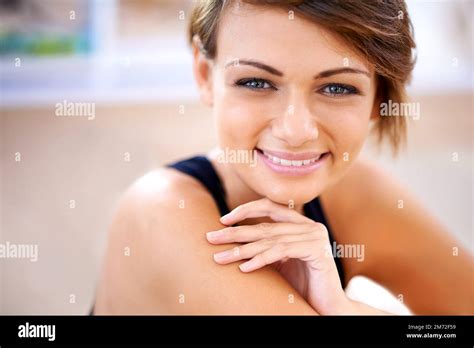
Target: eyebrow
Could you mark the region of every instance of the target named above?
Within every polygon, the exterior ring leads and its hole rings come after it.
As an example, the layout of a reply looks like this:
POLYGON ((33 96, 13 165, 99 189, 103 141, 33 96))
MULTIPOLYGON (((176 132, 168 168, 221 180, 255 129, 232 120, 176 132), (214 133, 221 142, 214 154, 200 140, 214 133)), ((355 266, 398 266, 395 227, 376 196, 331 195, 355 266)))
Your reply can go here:
POLYGON ((255 67, 259 69, 264 70, 274 75, 280 76, 284 76, 282 72, 270 66, 260 62, 253 60, 248 60, 234 59, 225 64, 225 68, 229 67, 230 66, 247 65, 255 67))
MULTIPOLYGON (((282 72, 266 64, 253 60, 246 60, 234 59, 225 64, 225 68, 235 65, 247 65, 252 66, 265 71, 269 72, 269 73, 280 77, 284 75, 282 72)), ((342 68, 337 68, 323 71, 318 74, 314 76, 314 79, 325 78, 333 75, 347 73, 353 73, 367 75, 365 76, 370 77, 370 73, 364 70, 357 69, 348 67, 344 67, 342 68)))
POLYGON ((364 70, 357 69, 353 68, 346 67, 342 68, 338 68, 324 71, 319 73, 319 74, 314 77, 315 79, 328 77, 336 74, 349 73, 363 74, 370 78, 370 73, 364 70))

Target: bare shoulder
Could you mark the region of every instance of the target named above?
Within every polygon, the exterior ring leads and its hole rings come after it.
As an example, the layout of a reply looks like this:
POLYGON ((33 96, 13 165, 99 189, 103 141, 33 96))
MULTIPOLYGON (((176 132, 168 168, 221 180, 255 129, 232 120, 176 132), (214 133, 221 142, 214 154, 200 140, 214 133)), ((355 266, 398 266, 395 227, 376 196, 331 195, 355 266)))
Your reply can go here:
POLYGON ((187 210, 178 211, 180 206, 190 204, 190 200, 199 200, 200 195, 206 199, 204 189, 191 178, 170 169, 162 168, 148 173, 135 181, 121 197, 108 233, 107 245, 101 273, 98 284, 94 310, 96 314, 102 314, 149 313, 143 305, 148 305, 151 300, 160 311, 162 306, 159 300, 150 298, 145 299, 140 289, 147 289, 156 286, 152 278, 157 276, 157 270, 161 267, 162 261, 170 256, 164 254, 167 250, 165 246, 177 237, 179 215, 187 210), (140 281, 140 288, 135 285, 140 281), (157 258, 155 252, 162 256, 157 258))
POLYGON ((390 173, 374 162, 364 159, 358 159, 339 182, 322 195, 322 201, 337 240, 343 243, 361 243, 373 250, 366 250, 366 258, 365 262, 350 264, 356 269, 358 274, 367 272, 374 267, 378 267, 381 258, 387 258, 391 252, 403 245, 423 235, 422 231, 412 231, 421 227, 425 230, 434 228, 438 230, 442 228, 432 216, 425 210, 417 199, 390 173), (401 225, 404 229, 400 230, 401 225))
POLYGON ((218 246, 209 244, 205 237, 206 232, 224 227, 219 221, 220 214, 212 197, 204 187, 193 178, 172 169, 160 169, 146 175, 135 183, 124 196, 110 230, 105 264, 97 293, 96 313, 215 314, 316 314, 312 309, 277 272, 269 267, 246 275, 240 271, 237 264, 217 265, 213 260, 213 254, 224 249, 232 248, 232 244, 218 246), (288 300, 289 294, 294 300, 291 304, 288 300))
POLYGON ((322 195, 322 202, 337 241, 343 244, 359 244, 364 246, 364 258, 363 262, 348 258, 341 260, 350 278, 356 275, 363 275, 373 279, 386 287, 396 295, 403 294, 406 304, 416 313, 458 313, 472 310, 473 303, 462 289, 462 283, 467 281, 473 274, 472 256, 452 236, 448 227, 443 225, 432 213, 425 209, 419 200, 392 175, 374 163, 366 160, 358 160, 352 166, 341 181, 322 195), (446 297, 453 298, 452 302, 446 301, 446 297))
POLYGON ((369 212, 365 208, 365 204, 371 203, 375 205, 385 204, 392 205, 392 198, 398 196, 402 195, 402 191, 405 191, 397 181, 385 170, 374 162, 366 159, 357 159, 348 170, 342 179, 332 187, 324 193, 323 198, 330 204, 337 204, 338 209, 344 211, 345 217, 349 214, 353 217, 359 216, 369 212))

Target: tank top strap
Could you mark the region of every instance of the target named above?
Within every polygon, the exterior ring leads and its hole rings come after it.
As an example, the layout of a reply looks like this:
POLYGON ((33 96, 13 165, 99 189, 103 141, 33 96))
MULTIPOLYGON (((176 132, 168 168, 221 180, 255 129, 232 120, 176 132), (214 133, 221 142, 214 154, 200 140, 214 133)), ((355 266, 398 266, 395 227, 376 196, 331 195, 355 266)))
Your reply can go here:
POLYGON ((220 179, 217 174, 211 162, 205 156, 196 156, 191 158, 190 158, 167 165, 167 167, 176 169, 195 178, 203 185, 204 185, 211 194, 217 205, 221 216, 227 214, 229 211, 226 201, 226 194, 220 179))

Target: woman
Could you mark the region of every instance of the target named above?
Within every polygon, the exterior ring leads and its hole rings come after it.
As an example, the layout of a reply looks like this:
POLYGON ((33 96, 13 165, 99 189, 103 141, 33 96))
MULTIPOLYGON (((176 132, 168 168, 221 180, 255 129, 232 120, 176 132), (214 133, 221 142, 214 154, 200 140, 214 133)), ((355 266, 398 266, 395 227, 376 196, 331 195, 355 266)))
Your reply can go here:
POLYGON ((385 172, 357 157, 372 127, 380 140, 387 139, 396 153, 404 139, 406 127, 405 117, 385 117, 380 114, 382 104, 404 102, 404 89, 414 65, 411 24, 403 1, 222 1, 198 1, 191 17, 190 34, 194 60, 194 73, 203 103, 212 107, 219 139, 219 151, 182 161, 148 174, 136 182, 123 198, 110 232, 108 250, 96 300, 95 313, 103 314, 382 314, 380 310, 352 300, 345 295, 344 288, 353 276, 364 275, 378 282, 400 297, 415 314, 462 314, 474 312, 472 290, 473 258, 453 240, 447 230, 421 208, 416 200, 385 172))

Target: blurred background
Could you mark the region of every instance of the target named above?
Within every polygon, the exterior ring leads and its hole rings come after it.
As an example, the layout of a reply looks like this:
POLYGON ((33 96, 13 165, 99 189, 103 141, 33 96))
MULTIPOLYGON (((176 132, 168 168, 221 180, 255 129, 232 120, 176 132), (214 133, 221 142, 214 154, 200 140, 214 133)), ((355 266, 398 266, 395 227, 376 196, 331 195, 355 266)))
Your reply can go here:
MULTIPOLYGON (((0 243, 36 244, 39 252, 37 263, 26 259, 0 258, 0 314, 86 314, 91 305, 105 247, 107 229, 121 193, 136 179, 148 171, 176 159, 208 151, 216 143, 210 109, 200 105, 191 70, 191 55, 186 40, 186 25, 193 0, 0 0, 0 243), (65 102, 95 103, 95 117, 57 117, 56 104, 65 102), (177 135, 186 142, 176 141, 177 135)), ((394 173, 456 237, 460 243, 473 251, 473 153, 472 149, 473 121, 473 1, 407 1, 415 30, 418 60, 409 92, 412 100, 420 103, 421 118, 410 122, 408 148, 395 160, 388 151, 379 151, 369 142, 363 152, 394 173)), ((367 279, 358 277, 351 282, 347 290, 350 296, 383 309, 399 313, 409 313, 405 307, 384 289, 367 279)))

